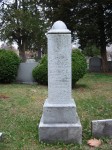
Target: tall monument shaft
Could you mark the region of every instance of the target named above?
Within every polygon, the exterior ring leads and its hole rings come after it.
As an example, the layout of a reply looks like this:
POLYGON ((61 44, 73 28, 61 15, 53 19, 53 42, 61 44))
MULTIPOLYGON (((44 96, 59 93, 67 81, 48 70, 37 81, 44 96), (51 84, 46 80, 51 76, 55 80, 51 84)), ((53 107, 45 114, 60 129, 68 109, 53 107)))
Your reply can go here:
POLYGON ((48 42, 48 98, 45 102, 43 108, 43 112, 41 120, 39 126, 39 140, 42 141, 51 143, 56 142, 74 143, 78 143, 81 144, 82 138, 82 126, 81 126, 79 118, 77 114, 75 102, 74 101, 71 97, 71 80, 72 82, 71 73, 71 33, 67 28, 65 24, 61 21, 56 21, 58 22, 55 22, 51 30, 47 32, 49 33, 47 34, 48 42))
POLYGON ((58 34, 52 34, 52 30, 50 33, 48 32, 48 68, 48 99, 49 103, 60 103, 65 104, 70 102, 71 96, 71 36, 70 32, 69 32, 65 34, 60 33, 58 34))

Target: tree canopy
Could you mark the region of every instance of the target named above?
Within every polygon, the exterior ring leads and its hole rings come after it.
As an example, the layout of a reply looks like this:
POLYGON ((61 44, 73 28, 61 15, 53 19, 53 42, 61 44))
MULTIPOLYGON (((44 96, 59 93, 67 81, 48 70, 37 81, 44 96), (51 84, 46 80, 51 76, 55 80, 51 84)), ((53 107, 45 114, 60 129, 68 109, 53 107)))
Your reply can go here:
POLYGON ((94 45, 98 48, 100 49, 100 53, 102 58, 102 67, 104 72, 108 70, 106 52, 106 46, 107 46, 112 43, 112 1, 110 0, 103 0, 99 1, 95 0, 59 0, 55 1, 51 0, 15 0, 13 4, 2 7, 1 12, 2 10, 2 14, 1 21, 2 19, 1 38, 4 39, 15 40, 18 44, 20 52, 24 52, 24 47, 27 48, 35 48, 39 47, 38 49, 42 48, 45 44, 45 39, 46 39, 44 35, 46 30, 47 23, 50 25, 54 23, 55 21, 60 20, 64 21, 68 28, 71 30, 72 34, 72 40, 78 38, 82 49, 83 51, 87 45, 94 45))
POLYGON ((107 71, 108 70, 107 63, 106 50, 106 46, 112 43, 112 1, 110 0, 103 0, 99 1, 95 0, 59 0, 55 1, 49 0, 50 1, 44 0, 42 3, 43 11, 45 12, 45 16, 47 19, 48 17, 50 21, 53 22, 57 20, 61 20, 65 22, 67 26, 72 32, 72 39, 76 38, 76 34, 79 39, 80 44, 82 49, 84 49, 88 43, 89 44, 95 45, 99 48, 100 48, 102 59, 103 64, 102 62, 103 71, 107 71))
POLYGON ((34 49, 39 51, 43 48, 44 50, 45 46, 45 42, 46 38, 45 39, 46 26, 47 26, 41 13, 39 6, 39 2, 35 0, 31 1, 32 0, 15 0, 14 2, 9 4, 3 3, 1 9, 1 21, 2 19, 1 25, 0 36, 2 40, 7 40, 11 42, 15 41, 18 45, 20 55, 23 61, 25 61, 26 60, 25 55, 25 50, 29 49, 34 49))
POLYGON ((82 1, 79 12, 80 12, 80 14, 79 18, 80 22, 77 25, 77 29, 78 37, 79 37, 82 48, 83 48, 88 44, 86 43, 96 44, 96 46, 100 48, 102 60, 102 67, 104 72, 108 71, 107 61, 106 46, 107 46, 112 43, 112 1, 110 0, 106 0, 98 1, 94 0, 94 1, 89 0, 85 0, 84 2, 82 1))

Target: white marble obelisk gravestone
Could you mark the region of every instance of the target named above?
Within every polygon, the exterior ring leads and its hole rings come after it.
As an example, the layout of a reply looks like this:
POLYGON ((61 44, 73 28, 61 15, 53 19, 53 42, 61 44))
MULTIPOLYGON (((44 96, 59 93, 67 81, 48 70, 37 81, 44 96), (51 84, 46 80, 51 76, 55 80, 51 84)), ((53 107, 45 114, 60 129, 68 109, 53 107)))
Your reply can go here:
POLYGON ((74 143, 78 143, 81 144, 82 140, 82 127, 76 111, 76 106, 74 101, 71 97, 71 33, 67 28, 65 24, 61 21, 56 21, 58 22, 55 22, 51 30, 47 32, 49 33, 47 34, 48 42, 48 98, 45 102, 43 108, 43 113, 39 126, 39 140, 42 141, 51 143, 56 142, 74 143))

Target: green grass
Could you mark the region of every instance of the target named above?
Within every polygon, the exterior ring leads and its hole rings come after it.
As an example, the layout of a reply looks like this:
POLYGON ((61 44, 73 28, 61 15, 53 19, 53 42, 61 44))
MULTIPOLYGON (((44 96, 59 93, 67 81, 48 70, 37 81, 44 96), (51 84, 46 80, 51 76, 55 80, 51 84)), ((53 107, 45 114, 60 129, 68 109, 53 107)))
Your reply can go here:
MULTIPOLYGON (((82 145, 68 144, 69 145, 63 144, 53 144, 51 145, 47 144, 38 142, 38 129, 37 127, 39 123, 42 113, 43 106, 44 102, 47 97, 48 93, 47 91, 47 87, 43 86, 35 85, 11 84, 4 85, 0 83, 0 131, 4 133, 4 138, 2 142, 0 142, 0 149, 3 150, 88 150, 91 148, 87 144, 87 140, 92 139, 91 130, 91 121, 98 119, 108 119, 112 118, 112 75, 98 74, 87 74, 84 78, 79 81, 74 90, 73 88, 72 94, 77 106, 77 110, 83 127, 83 141, 82 145)), ((103 138, 102 141, 102 146, 98 149, 107 150, 112 149, 112 143, 111 139, 103 138)))

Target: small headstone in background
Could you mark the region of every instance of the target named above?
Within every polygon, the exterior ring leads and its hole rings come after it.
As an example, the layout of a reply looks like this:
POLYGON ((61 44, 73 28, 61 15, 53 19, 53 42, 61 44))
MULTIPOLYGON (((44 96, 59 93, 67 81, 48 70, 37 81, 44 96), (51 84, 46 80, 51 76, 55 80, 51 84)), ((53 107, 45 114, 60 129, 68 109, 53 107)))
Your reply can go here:
POLYGON ((92 135, 97 138, 102 137, 108 137, 112 138, 112 119, 106 119, 104 120, 93 120, 92 123, 92 135))
POLYGON ((98 57, 92 57, 91 59, 90 57, 89 64, 89 71, 92 72, 101 72, 101 69, 102 59, 98 57))
POLYGON ((35 82, 34 77, 33 79, 32 73, 33 69, 38 65, 38 62, 28 62, 24 63, 20 63, 18 70, 17 77, 16 76, 16 81, 20 83, 27 83, 31 84, 35 82))

